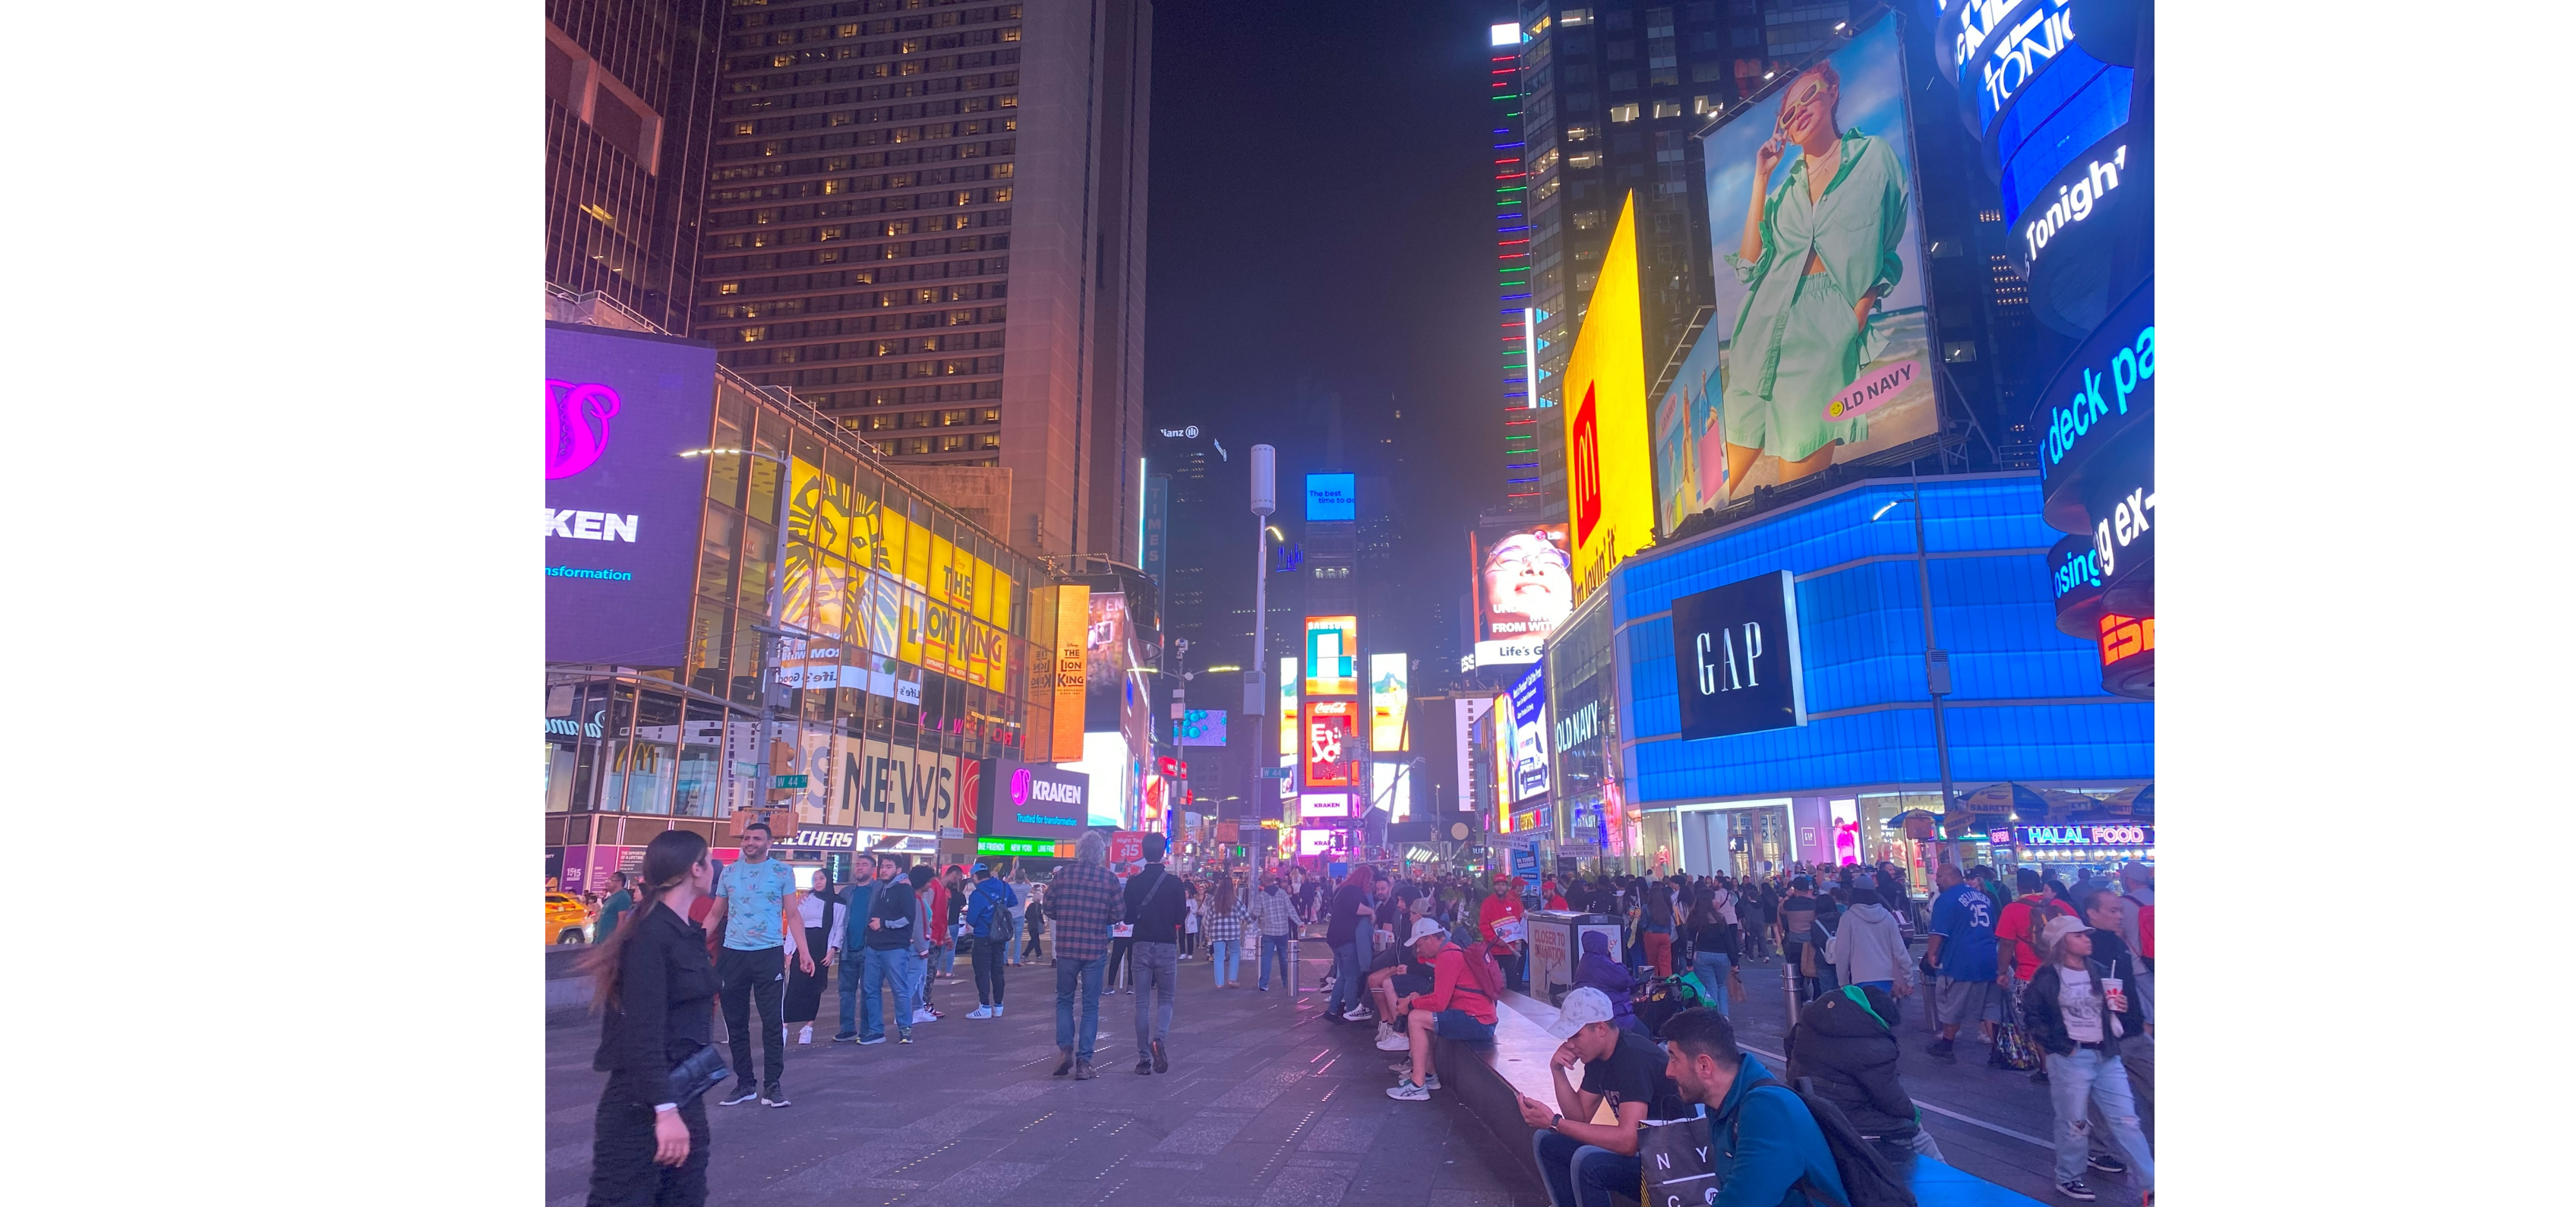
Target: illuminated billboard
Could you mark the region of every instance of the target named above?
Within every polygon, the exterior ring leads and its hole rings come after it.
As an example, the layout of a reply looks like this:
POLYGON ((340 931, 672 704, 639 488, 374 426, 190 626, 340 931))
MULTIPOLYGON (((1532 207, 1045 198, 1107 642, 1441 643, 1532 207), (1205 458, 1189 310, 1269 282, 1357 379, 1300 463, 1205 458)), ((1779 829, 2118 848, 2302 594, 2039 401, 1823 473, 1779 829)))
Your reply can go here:
POLYGON ((1355 704, 1349 701, 1309 701, 1305 723, 1304 784, 1308 787, 1348 787, 1352 784, 1346 743, 1353 729, 1355 704))
POLYGON ((1299 799, 1299 816, 1301 822, 1310 819, 1343 819, 1352 816, 1350 794, 1346 792, 1302 794, 1299 799))
POLYGON ((1370 804, 1385 813, 1390 821, 1409 821, 1411 814, 1411 768, 1409 763, 1372 763, 1370 804))
MULTIPOLYGON (((1076 584, 1053 587, 1055 601, 1051 748, 1060 760, 1080 751, 1086 760, 1090 757, 1085 726, 1088 657, 1086 648, 1090 611, 1090 587, 1076 584)), ((1092 778, 1095 792, 1106 796, 1109 786, 1117 781, 1092 778)))
POLYGON ((1716 325, 1704 327, 1655 410, 1653 430, 1659 531, 1668 535, 1685 519, 1699 512, 1725 506, 1729 500, 1727 463, 1719 418, 1721 341, 1716 325))
POLYGON ((1647 546, 1655 523, 1632 192, 1623 202, 1585 317, 1565 368, 1563 400, 1575 594, 1577 602, 1606 582, 1610 569, 1623 557, 1647 546))
POLYGON ((549 326, 546 330, 546 660, 671 665, 684 660, 709 466, 705 459, 680 457, 682 451, 705 447, 715 400, 715 353, 705 345, 598 328, 549 326))
POLYGON ((1356 499, 1355 475, 1348 473, 1306 474, 1305 483, 1306 499, 1304 519, 1308 522, 1355 521, 1356 499))
POLYGON ((1408 749, 1407 718, 1409 703, 1408 658, 1402 653, 1380 653, 1370 657, 1370 747, 1373 752, 1400 752, 1408 749))
POLYGON ((1227 712, 1223 710, 1207 710, 1185 709, 1183 716, 1174 724, 1174 744, 1180 746, 1208 746, 1221 747, 1227 745, 1227 712))
POLYGON ((1535 666, 1511 688, 1508 697, 1508 728, 1510 775, 1502 782, 1509 787, 1508 798, 1515 802, 1546 794, 1548 783, 1548 742, 1545 710, 1544 665, 1535 666))
POLYGON ((1932 434, 1938 427, 1907 106, 1895 21, 1878 21, 1820 63, 1797 73, 1702 137, 1716 277, 1715 314, 1704 337, 1719 340, 1715 418, 1677 456, 1718 473, 1700 473, 1694 489, 1713 506, 1932 434), (1810 172, 1831 174, 1818 187, 1810 172))
POLYGON ((1477 628, 1475 654, 1478 665, 1537 662, 1547 635, 1571 613, 1575 600, 1569 532, 1563 522, 1481 529, 1470 535, 1475 576, 1472 587, 1477 628))
POLYGON ((1298 704, 1298 659, 1292 655, 1281 659, 1279 685, 1280 743, 1278 753, 1284 756, 1294 756, 1299 749, 1298 704))
POLYGON ((1356 663, 1356 616, 1308 616, 1305 621, 1306 658, 1303 691, 1305 696, 1354 697, 1359 691, 1356 663))

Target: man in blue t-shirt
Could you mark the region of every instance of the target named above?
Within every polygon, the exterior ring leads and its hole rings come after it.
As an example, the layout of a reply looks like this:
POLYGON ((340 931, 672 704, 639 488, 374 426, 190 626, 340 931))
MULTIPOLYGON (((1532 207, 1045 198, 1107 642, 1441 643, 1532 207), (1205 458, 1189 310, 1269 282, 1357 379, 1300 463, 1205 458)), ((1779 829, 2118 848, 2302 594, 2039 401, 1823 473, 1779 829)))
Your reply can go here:
POLYGON ((791 1105, 781 1089, 784 1068, 782 999, 786 970, 791 957, 808 977, 815 971, 803 928, 791 899, 797 888, 792 872, 783 861, 768 857, 773 834, 765 823, 754 822, 742 836, 742 859, 726 870, 716 889, 717 900, 706 922, 707 929, 724 937, 716 964, 721 986, 718 997, 727 1028, 738 1085, 721 1103, 728 1106, 758 1097, 764 1105, 781 1108, 791 1105), (763 1042, 764 1069, 757 1083, 751 1070, 753 1022, 756 1013, 763 1042))
POLYGON ((1941 1025, 1937 1038, 1925 1051, 1934 1058, 1955 1064, 1954 1042, 1963 1022, 1979 1020, 1982 1037, 1991 1045, 1996 1024, 2003 1022, 2002 1005, 1995 992, 1998 954, 1994 927, 1997 909, 1989 895, 1967 883, 1956 866, 1944 863, 1937 871, 1939 892, 1932 908, 1927 959, 1938 971, 1936 1004, 1941 1025))

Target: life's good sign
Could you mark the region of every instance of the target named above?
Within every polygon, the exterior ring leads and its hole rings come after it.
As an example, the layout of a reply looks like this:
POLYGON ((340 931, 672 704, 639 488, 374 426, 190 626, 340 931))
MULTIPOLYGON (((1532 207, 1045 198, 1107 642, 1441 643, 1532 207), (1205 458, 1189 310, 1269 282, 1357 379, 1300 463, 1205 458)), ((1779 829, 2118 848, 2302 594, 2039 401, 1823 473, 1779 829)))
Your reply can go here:
POLYGON ((1807 724, 1793 578, 1785 570, 1681 597, 1672 604, 1680 735, 1685 740, 1719 737, 1807 724))

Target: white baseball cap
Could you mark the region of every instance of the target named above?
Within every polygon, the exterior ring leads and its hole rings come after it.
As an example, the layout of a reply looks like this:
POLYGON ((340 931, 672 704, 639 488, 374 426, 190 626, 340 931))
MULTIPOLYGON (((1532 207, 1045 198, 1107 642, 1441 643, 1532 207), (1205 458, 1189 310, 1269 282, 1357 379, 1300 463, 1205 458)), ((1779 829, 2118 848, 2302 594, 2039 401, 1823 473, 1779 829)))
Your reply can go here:
POLYGON ((1408 944, 1418 942, 1426 938, 1447 935, 1446 929, 1436 920, 1428 917, 1415 919, 1408 944))
POLYGON ((1612 1006, 1608 997, 1599 989, 1583 986, 1568 993, 1561 1006, 1558 1020, 1547 1029, 1558 1038, 1570 1038, 1583 1027, 1591 1023, 1612 1021, 1613 1015, 1612 1006))

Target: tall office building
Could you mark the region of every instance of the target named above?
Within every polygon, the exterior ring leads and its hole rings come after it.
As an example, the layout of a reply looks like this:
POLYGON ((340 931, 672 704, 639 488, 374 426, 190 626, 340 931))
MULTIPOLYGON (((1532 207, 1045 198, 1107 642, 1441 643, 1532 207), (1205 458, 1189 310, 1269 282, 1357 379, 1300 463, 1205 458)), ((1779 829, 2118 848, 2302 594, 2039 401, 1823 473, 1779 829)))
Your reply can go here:
POLYGON ((1515 21, 1490 26, 1491 65, 1486 82, 1493 160, 1499 308, 1497 324, 1502 364, 1503 506, 1510 510, 1535 512, 1540 506, 1539 474, 1541 470, 1537 415, 1533 413, 1532 371, 1533 339, 1528 174, 1523 156, 1520 62, 1521 28, 1515 21))
POLYGON ((667 333, 688 335, 719 58, 720 0, 547 0, 544 36, 546 280, 553 287, 575 295, 597 293, 667 333))
POLYGON ((1010 471, 1007 540, 1034 554, 1088 553, 1136 562, 1143 448, 1142 376, 1151 0, 978 4, 936 0, 857 0, 804 4, 735 0, 725 19, 724 59, 698 297, 699 333, 719 345, 722 362, 759 384, 788 386, 901 463, 994 467, 1010 471))

